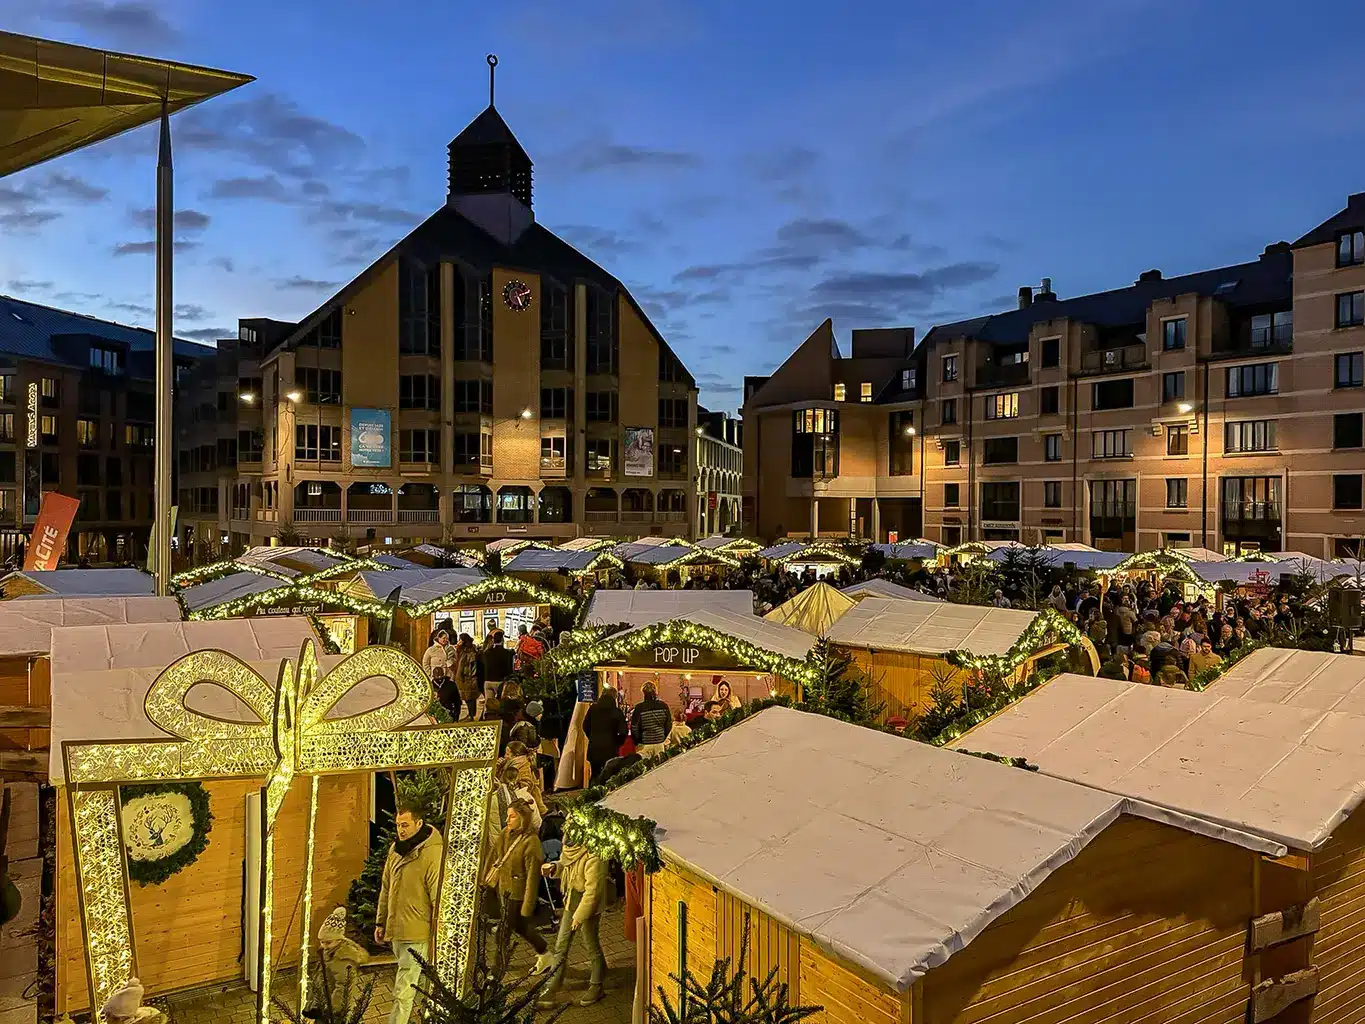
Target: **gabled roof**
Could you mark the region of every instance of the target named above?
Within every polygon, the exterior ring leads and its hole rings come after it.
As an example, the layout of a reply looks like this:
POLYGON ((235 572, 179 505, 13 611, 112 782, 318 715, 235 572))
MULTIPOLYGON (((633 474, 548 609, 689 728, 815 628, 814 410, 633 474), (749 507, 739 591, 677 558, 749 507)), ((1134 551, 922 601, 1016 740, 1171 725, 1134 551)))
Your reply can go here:
POLYGON ((450 146, 476 146, 509 145, 523 157, 530 159, 510 128, 495 107, 490 105, 474 118, 451 142, 450 146))
POLYGON ((1167 809, 821 716, 775 706, 755 714, 610 793, 603 804, 621 814, 655 821, 662 855, 810 939, 825 952, 868 971, 900 993, 965 947, 1125 813, 1274 855, 1283 854, 1284 846, 1167 809))
POLYGON ((1348 231, 1355 231, 1365 229, 1365 193, 1356 193, 1348 197, 1347 206, 1293 243, 1294 249, 1328 243, 1335 243, 1338 234, 1348 231))
POLYGON ((1240 660, 1212 683, 1207 692, 1220 696, 1234 697, 1307 709, 1340 711, 1365 717, 1365 657, 1292 649, 1262 648, 1240 660))
POLYGON ((830 629, 827 637, 834 642, 851 647, 940 655, 959 650, 978 655, 1004 655, 1021 639, 1038 616, 1037 612, 960 604, 867 598, 843 615, 830 629))
POLYGON ((923 560, 936 558, 942 547, 933 541, 923 541, 904 542, 893 544, 875 544, 870 546, 875 550, 891 559, 906 560, 923 560))
POLYGON ((719 591, 630 589, 618 590, 599 589, 593 592, 582 621, 588 625, 607 625, 626 623, 637 626, 690 615, 705 610, 720 610, 742 615, 752 615, 754 596, 750 590, 723 590, 719 591))
POLYGON ((418 605, 437 599, 484 580, 486 576, 482 571, 468 568, 420 568, 361 571, 356 577, 376 600, 385 601, 395 588, 401 588, 400 604, 404 606, 418 605))
POLYGON ((763 616, 766 621, 783 624, 815 636, 824 635, 839 618, 857 604, 856 600, 823 582, 817 582, 771 610, 763 616))
POLYGON ((558 572, 562 570, 572 572, 586 571, 603 557, 603 551, 572 551, 560 549, 547 549, 529 548, 519 552, 503 566, 503 572, 558 572))
POLYGON ((180 599, 189 613, 197 613, 245 597, 277 590, 287 590, 293 585, 287 581, 250 571, 242 571, 190 586, 180 592, 180 599))
POLYGON ((1028 759, 1049 775, 1190 814, 1300 850, 1318 849, 1365 798, 1365 718, 1333 711, 1271 704, 1208 692, 1191 691, 1067 674, 1054 678, 960 738, 963 748, 1028 759))
POLYGON ((860 600, 867 598, 880 598, 938 603, 945 603, 941 599, 912 588, 907 587, 879 578, 874 578, 842 589, 842 593, 860 600))
POLYGON ((748 538, 724 536, 711 536, 697 541, 694 546, 706 550, 722 550, 737 554, 746 554, 762 547, 760 543, 748 538))
POLYGON ((0 579, 0 593, 9 580, 22 578, 42 588, 47 594, 26 595, 19 600, 41 600, 49 596, 72 598, 154 596, 156 587, 154 578, 141 570, 132 568, 104 568, 100 569, 69 569, 16 571, 0 579))

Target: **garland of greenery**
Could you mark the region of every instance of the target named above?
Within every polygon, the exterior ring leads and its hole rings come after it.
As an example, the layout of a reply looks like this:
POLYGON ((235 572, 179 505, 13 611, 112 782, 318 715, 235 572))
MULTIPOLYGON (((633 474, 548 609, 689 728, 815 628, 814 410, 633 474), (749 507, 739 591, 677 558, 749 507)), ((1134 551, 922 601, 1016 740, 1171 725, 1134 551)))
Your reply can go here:
POLYGON ((120 805, 125 806, 134 799, 161 793, 183 794, 189 799, 193 820, 193 833, 189 841, 172 855, 156 860, 138 860, 126 857, 129 878, 142 886, 161 884, 194 862, 207 847, 214 817, 210 808, 209 796, 202 783, 197 781, 178 781, 125 786, 120 787, 120 805))
POLYGON ((1151 551, 1139 552, 1129 556, 1112 568, 1096 570, 1098 575, 1106 577, 1121 575, 1134 572, 1154 571, 1165 578, 1173 578, 1179 582, 1206 588, 1207 582, 1197 575, 1191 567, 1189 558, 1177 553, 1180 549, 1158 549, 1151 551))
POLYGON ((263 608, 273 607, 287 600, 296 599, 302 602, 314 602, 335 607, 349 613, 367 615, 382 619, 390 618, 393 612, 385 602, 362 598, 336 590, 316 588, 304 583, 289 582, 283 585, 189 613, 188 618, 196 620, 211 620, 249 616, 263 608))
POLYGON ((962 748, 954 748, 955 752, 1022 769, 1027 771, 1038 772, 1039 766, 1031 763, 1022 757, 1011 757, 999 755, 993 753, 969 750, 962 748))
POLYGON ((1002 655, 977 655, 962 649, 947 652, 944 656, 949 663, 961 668, 988 672, 995 671, 1007 676, 1044 647, 1063 642, 1069 646, 1084 646, 1084 636, 1070 619, 1055 609, 1048 607, 1040 611, 1008 651, 1002 655))
POLYGON ((321 642, 323 653, 334 655, 338 655, 342 653, 338 642, 333 635, 331 631, 316 614, 309 614, 308 619, 315 633, 321 642))
POLYGON ((571 596, 538 584, 505 575, 493 575, 455 589, 443 595, 420 604, 405 606, 405 610, 409 616, 414 617, 440 611, 453 605, 474 603, 490 592, 503 591, 520 595, 539 604, 547 604, 565 611, 574 611, 578 605, 577 600, 571 596))
POLYGON ((1228 654, 1221 665, 1207 668, 1193 675, 1189 680, 1189 689, 1202 692, 1209 684, 1232 668, 1235 664, 1255 651, 1270 645, 1266 641, 1248 639, 1236 649, 1228 654))

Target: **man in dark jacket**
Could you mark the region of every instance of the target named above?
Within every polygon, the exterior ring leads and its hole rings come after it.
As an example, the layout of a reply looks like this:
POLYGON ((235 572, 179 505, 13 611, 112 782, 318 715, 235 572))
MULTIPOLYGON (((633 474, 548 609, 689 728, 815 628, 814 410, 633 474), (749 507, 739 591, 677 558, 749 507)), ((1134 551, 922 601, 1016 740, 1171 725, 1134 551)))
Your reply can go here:
POLYGON ((511 675, 513 670, 513 654, 504 645, 505 638, 502 630, 494 630, 489 636, 487 644, 479 656, 481 672, 486 700, 494 699, 503 681, 511 675))
POLYGON ((656 685, 651 681, 643 684, 643 699, 634 707, 631 718, 631 732, 635 742, 637 751, 643 757, 652 757, 662 752, 672 726, 672 714, 667 704, 658 698, 656 685))

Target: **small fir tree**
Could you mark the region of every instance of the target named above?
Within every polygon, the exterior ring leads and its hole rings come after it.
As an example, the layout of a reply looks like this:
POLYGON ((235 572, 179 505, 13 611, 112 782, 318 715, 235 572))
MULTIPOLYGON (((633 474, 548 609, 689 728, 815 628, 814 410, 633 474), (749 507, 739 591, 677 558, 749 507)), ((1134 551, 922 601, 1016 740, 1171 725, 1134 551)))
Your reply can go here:
POLYGON ((840 716, 862 725, 875 724, 883 709, 883 705, 871 699, 865 680, 853 665, 852 659, 835 648, 826 637, 817 639, 810 653, 810 662, 814 670, 814 679, 805 686, 805 703, 812 711, 840 716))

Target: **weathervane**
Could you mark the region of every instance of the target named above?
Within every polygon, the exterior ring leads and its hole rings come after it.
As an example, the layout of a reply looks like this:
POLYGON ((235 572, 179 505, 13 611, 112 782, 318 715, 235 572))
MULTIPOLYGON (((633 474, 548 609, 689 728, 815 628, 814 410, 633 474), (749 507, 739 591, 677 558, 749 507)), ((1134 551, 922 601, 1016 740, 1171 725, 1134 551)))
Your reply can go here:
POLYGON ((498 63, 498 57, 494 54, 489 53, 486 58, 489 70, 489 105, 491 108, 494 104, 495 70, 498 63))

